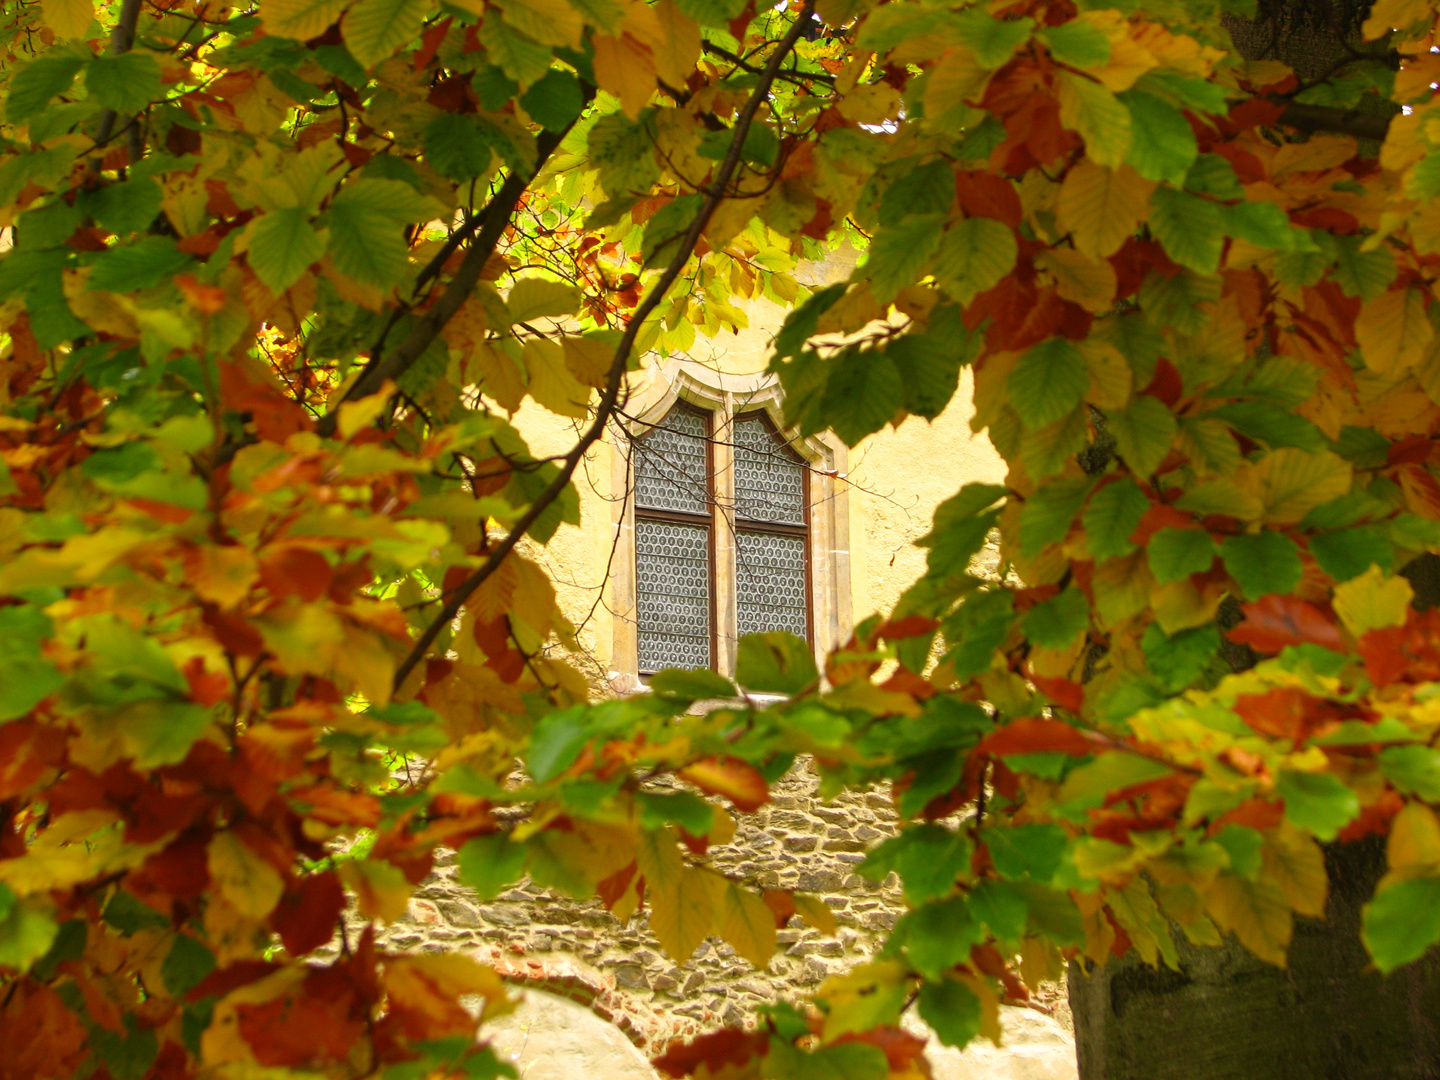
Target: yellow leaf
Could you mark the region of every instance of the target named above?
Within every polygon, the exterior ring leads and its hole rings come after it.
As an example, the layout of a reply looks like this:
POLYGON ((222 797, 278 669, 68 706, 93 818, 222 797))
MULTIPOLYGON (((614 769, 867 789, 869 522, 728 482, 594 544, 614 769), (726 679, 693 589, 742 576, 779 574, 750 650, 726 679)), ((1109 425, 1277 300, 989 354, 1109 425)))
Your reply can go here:
POLYGON ((1124 164, 1113 170, 1086 158, 1070 169, 1062 183, 1056 208, 1058 224, 1070 234, 1077 250, 1094 259, 1105 258, 1115 253, 1149 216, 1150 198, 1156 184, 1142 177, 1132 166, 1124 164))
POLYGON ((1278 883, 1264 879, 1252 882, 1231 872, 1219 876, 1208 889, 1206 896, 1209 913, 1222 930, 1233 933, 1245 948, 1260 959, 1283 968, 1287 966, 1287 951, 1293 932, 1293 916, 1284 891, 1278 883))
POLYGON ((993 987, 987 979, 969 973, 962 973, 957 976, 979 999, 981 1007, 979 1034, 987 1038, 996 1046, 1002 1045, 1003 1031, 1000 1019, 1000 1003, 999 998, 993 987))
POLYGON ((41 7, 45 24, 61 39, 80 39, 86 34, 93 20, 94 13, 91 0, 42 0, 41 7))
POLYGON ((627 33, 618 37, 606 34, 594 34, 591 39, 594 53, 593 65, 597 81, 601 88, 615 95, 621 102, 624 111, 633 121, 647 104, 656 87, 656 69, 651 49, 627 33))
POLYGON ((1418 21, 1435 19, 1435 10, 1430 0, 1376 0, 1362 28, 1363 37, 1367 40, 1382 38, 1393 29, 1406 30, 1418 21))
POLYGON ((407 1010, 466 1024, 472 1023, 458 999, 476 995, 485 999, 484 1019, 495 1015, 492 1005, 504 1005, 509 1001, 505 985, 495 970, 459 953, 429 953, 386 958, 384 979, 387 996, 391 1002, 407 1010))
POLYGON ((303 41, 320 35, 336 20, 346 7, 346 0, 266 0, 260 17, 267 33, 274 36, 303 41))
POLYGON ((828 1005, 821 1036, 825 1042, 853 1032, 866 1032, 878 1027, 897 1023, 910 981, 905 967, 895 960, 878 960, 862 964, 842 974, 830 977, 820 987, 818 995, 828 1005))
POLYGON ((239 545, 219 546, 212 544, 203 544, 197 549, 194 563, 188 566, 190 580, 196 594, 202 599, 213 603, 223 609, 231 608, 247 595, 258 573, 258 563, 249 549, 239 545))
POLYGON ((1421 363, 1435 332, 1427 317, 1424 294, 1415 289, 1403 288, 1389 291, 1363 305, 1355 321, 1355 335, 1366 366, 1382 375, 1397 376, 1421 363))
POLYGON ((777 933, 774 914, 758 895, 727 882, 723 894, 721 918, 721 935, 744 958, 757 968, 765 968, 775 951, 777 933))
POLYGON ((326 605, 301 603, 292 598, 290 602, 277 606, 255 620, 255 624, 280 669, 290 674, 328 675, 344 639, 344 628, 338 617, 326 605))
POLYGON ((542 637, 548 634, 557 616, 555 591, 551 579, 544 569, 533 561, 516 556, 510 556, 515 561, 516 587, 509 606, 509 611, 542 637))
POLYGON ((347 441, 361 431, 369 428, 389 406, 395 392, 394 384, 387 379, 380 391, 359 400, 345 402, 339 406, 337 427, 340 437, 347 441))
POLYGON ((1096 609, 1104 625, 1111 629, 1140 613, 1148 605, 1150 588, 1153 583, 1143 548, 1138 548, 1128 556, 1113 558, 1097 564, 1094 570, 1096 609))
POLYGON ((881 125, 896 118, 901 104, 900 92, 888 83, 883 81, 856 87, 841 100, 838 110, 842 116, 857 123, 881 125))
POLYGON ((943 133, 957 134, 970 119, 975 110, 966 101, 978 99, 992 73, 981 66, 972 51, 962 46, 956 46, 947 50, 932 67, 926 83, 924 100, 926 125, 943 133))
POLYGON ((1088 70, 1113 92, 1120 93, 1130 89, 1140 77, 1158 65, 1155 55, 1132 37, 1132 23, 1119 11, 1112 8, 1080 12, 1080 17, 1100 29, 1110 41, 1111 51, 1107 65, 1088 70))
POLYGON ((679 963, 685 963, 706 937, 716 931, 716 884, 723 880, 711 874, 695 870, 686 865, 670 832, 662 830, 641 834, 636 854, 639 872, 644 875, 651 907, 650 926, 665 951, 679 963))
POLYGON ((674 0, 657 0, 652 9, 662 39, 652 45, 657 75, 673 88, 683 86, 700 58, 702 47, 699 25, 681 11, 674 0))
POLYGON ((1143 960, 1154 967, 1162 957, 1171 968, 1178 968, 1177 954, 1167 925, 1144 879, 1135 875, 1121 890, 1113 890, 1107 893, 1107 902, 1116 919, 1128 934, 1143 960))
POLYGON ((1314 507, 1342 496, 1350 490, 1352 479, 1352 466, 1331 451, 1308 452, 1295 447, 1283 447, 1268 454, 1256 466, 1254 476, 1264 508, 1264 521, 1275 523, 1292 523, 1300 521, 1314 507))
POLYGON ((233 831, 218 832, 212 839, 208 849, 208 866, 212 885, 241 916, 257 920, 265 918, 279 902, 283 889, 283 881, 277 870, 250 848, 233 831))
POLYGON ((571 335, 564 338, 561 343, 567 368, 580 383, 599 389, 606 384, 610 368, 615 358, 615 346, 595 338, 571 335))
POLYGON ((491 398, 507 412, 513 413, 519 409, 526 390, 526 374, 517 357, 513 357, 510 352, 489 342, 478 343, 465 359, 467 375, 481 392, 491 398))
POLYGON ((513 323, 526 322, 541 318, 556 318, 574 315, 579 307, 582 296, 580 290, 571 285, 538 277, 528 277, 517 280, 504 299, 513 323))
POLYGON ((1313 838, 1286 821, 1279 827, 1264 833, 1265 845, 1263 849, 1263 877, 1279 884, 1291 908, 1299 914, 1317 917, 1324 917, 1328 888, 1328 879, 1322 849, 1313 838))
POLYGON ((344 860, 339 864, 338 871, 343 882, 355 895, 360 913, 367 918, 376 918, 392 923, 405 915, 413 887, 399 868, 382 860, 344 860))
POLYGON ((1387 841, 1387 861, 1392 875, 1407 877, 1414 876, 1435 876, 1440 870, 1440 820, 1434 810, 1422 803, 1410 801, 1394 818, 1387 841))
POLYGON ((1090 378, 1090 384, 1085 396, 1085 401, 1107 410, 1123 409, 1130 399, 1133 387, 1133 370, 1123 355, 1112 345, 1092 338, 1076 343, 1076 347, 1085 361, 1090 378))
POLYGON ((813 927, 828 935, 834 935, 838 929, 833 911, 819 898, 808 894, 794 893, 792 898, 797 914, 813 927))
POLYGON ((566 366, 564 352, 560 345, 546 338, 531 338, 523 345, 523 355, 529 375, 529 392, 535 401, 551 411, 560 415, 581 418, 587 415, 590 389, 575 379, 566 366))
POLYGON ((1099 165, 1117 168, 1124 163, 1132 142, 1131 115, 1127 107, 1105 86, 1079 74, 1060 70, 1058 92, 1063 126, 1079 133, 1085 141, 1089 158, 1099 165))
POLYGON ((1113 304, 1117 283, 1117 273, 1108 261, 1096 261, 1075 249, 1062 247, 1046 251, 1035 258, 1035 265, 1051 274, 1055 281, 1056 289, 1062 298, 1069 300, 1094 313, 1106 312, 1113 304))
POLYGON ((1366 572, 1335 587, 1334 609, 1347 629, 1357 638, 1369 630, 1404 624, 1415 592, 1410 582, 1402 576, 1389 577, 1377 566, 1372 564, 1366 572))
POLYGON ((506 22, 542 44, 567 48, 578 48, 583 28, 583 17, 565 0, 499 0, 498 5, 506 22))
POLYGON ((1167 635, 1173 635, 1182 630, 1189 629, 1208 623, 1214 618, 1224 594, 1213 587, 1206 588, 1196 584, 1191 577, 1171 583, 1151 586, 1150 603, 1158 622, 1167 635))
POLYGON ((348 623, 343 626, 344 641, 335 658, 335 669, 338 674, 349 679, 357 691, 375 706, 383 707, 391 701, 392 683, 396 667, 396 658, 386 647, 381 637, 348 623))

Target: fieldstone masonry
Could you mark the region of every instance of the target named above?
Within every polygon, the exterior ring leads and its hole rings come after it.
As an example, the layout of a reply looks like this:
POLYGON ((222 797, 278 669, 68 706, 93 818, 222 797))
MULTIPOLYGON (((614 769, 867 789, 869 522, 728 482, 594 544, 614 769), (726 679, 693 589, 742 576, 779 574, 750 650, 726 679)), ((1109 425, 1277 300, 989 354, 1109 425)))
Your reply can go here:
MULTIPOLYGON (((874 884, 855 872, 866 851, 895 828, 895 817, 887 794, 847 792, 828 802, 817 797, 818 778, 808 763, 800 762, 773 789, 772 801, 753 815, 741 815, 733 843, 711 852, 715 867, 759 887, 796 889, 820 895, 836 916, 838 931, 832 938, 796 919, 778 934, 780 949, 764 971, 756 970, 724 942, 711 938, 682 966, 670 961, 650 931, 645 911, 623 923, 595 901, 581 902, 524 882, 485 903, 457 881, 454 854, 439 858, 434 875, 416 892, 406 917, 382 930, 381 945, 395 950, 464 950, 487 960, 515 985, 536 991, 518 1016, 500 1020, 497 1044, 534 1065, 524 1076, 548 1076, 560 1063, 533 1060, 540 1047, 554 1045, 553 1053, 573 1056, 577 1047, 531 1036, 558 1027, 574 1027, 575 1004, 616 1026, 645 1057, 660 1053, 673 1039, 691 1037, 719 1026, 753 1022, 756 1006, 780 998, 796 999, 815 989, 824 979, 869 957, 905 909, 896 879, 874 884)), ((1000 1068, 994 1047, 934 1061, 937 1077, 1042 1080, 1073 1080, 1073 1045, 1061 1025, 1038 1013, 1015 1010, 1009 1027, 1021 1034, 1021 1044, 1000 1068)), ((592 1042, 594 1052, 610 1062, 592 1063, 587 1080, 636 1076, 635 1060, 602 1050, 603 1040, 592 1042)))

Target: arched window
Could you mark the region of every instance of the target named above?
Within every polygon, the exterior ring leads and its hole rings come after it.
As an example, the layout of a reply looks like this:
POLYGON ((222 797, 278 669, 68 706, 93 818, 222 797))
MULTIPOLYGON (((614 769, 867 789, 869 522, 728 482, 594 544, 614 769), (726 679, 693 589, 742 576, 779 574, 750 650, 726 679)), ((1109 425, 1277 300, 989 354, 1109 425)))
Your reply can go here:
POLYGON ((658 426, 635 441, 633 450, 635 515, 636 609, 639 672, 650 673, 669 667, 713 667, 715 648, 714 531, 714 493, 709 414, 678 404, 658 426))
POLYGON ((732 423, 733 443, 735 516, 736 618, 738 635, 782 629, 808 640, 810 620, 808 472, 802 459, 784 442, 763 412, 737 415, 732 423))

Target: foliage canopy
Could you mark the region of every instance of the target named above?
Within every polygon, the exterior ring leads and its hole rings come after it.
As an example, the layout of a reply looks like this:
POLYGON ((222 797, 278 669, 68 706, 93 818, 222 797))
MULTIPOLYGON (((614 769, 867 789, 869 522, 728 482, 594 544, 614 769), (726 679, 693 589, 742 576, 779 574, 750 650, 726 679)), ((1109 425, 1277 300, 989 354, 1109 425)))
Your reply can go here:
POLYGON ((777 1005, 754 1033, 720 1032, 660 1059, 671 1076, 913 1078, 921 1044, 895 1026, 911 1000, 945 1043, 995 1032, 997 1009, 1076 954, 1175 963, 1171 922, 1201 945, 1231 934, 1259 957, 1283 966, 1295 919, 1325 911, 1324 843, 1388 834, 1390 870, 1366 911, 1364 943, 1384 971, 1440 942, 1432 910, 1440 890, 1440 613, 1416 611, 1402 566, 1440 548, 1439 53, 1433 0, 1377 0, 1340 63, 1312 80, 1231 47, 1245 0, 814 0, 765 10, 736 0, 268 0, 242 11, 201 0, 44 0, 5 8, 0 292, 0 1078, 503 1076, 458 998, 506 1001, 496 974, 465 957, 384 955, 369 931, 327 954, 347 901, 370 920, 396 919, 440 846, 458 847, 464 880, 490 893, 523 875, 649 920, 665 949, 682 961, 711 933, 762 965, 791 916, 827 924, 823 903, 723 878, 705 858, 751 812, 797 754, 813 754, 829 791, 888 779, 906 828, 868 856, 867 875, 900 874, 911 907, 877 960, 823 986, 811 1013, 777 1005), (737 681, 789 699, 765 708, 712 672, 661 672, 645 696, 600 702, 562 654, 573 633, 522 539, 542 545, 579 512, 570 476, 610 422, 640 357, 745 324, 736 296, 794 304, 773 357, 794 427, 858 440, 909 415, 938 416, 973 368, 976 418, 1011 467, 1005 486, 968 485, 936 513, 926 576, 819 669, 804 642, 775 633, 741 643, 737 681), (532 455, 510 418, 525 401, 577 422, 577 443, 558 459, 532 455), (792 271, 846 238, 867 250, 851 281, 809 294, 792 271), (996 529, 1008 574, 997 582, 971 572, 972 558, 996 529), (640 779, 673 773, 692 791, 657 795, 640 779), (407 755, 429 762, 423 778, 396 772, 407 755))

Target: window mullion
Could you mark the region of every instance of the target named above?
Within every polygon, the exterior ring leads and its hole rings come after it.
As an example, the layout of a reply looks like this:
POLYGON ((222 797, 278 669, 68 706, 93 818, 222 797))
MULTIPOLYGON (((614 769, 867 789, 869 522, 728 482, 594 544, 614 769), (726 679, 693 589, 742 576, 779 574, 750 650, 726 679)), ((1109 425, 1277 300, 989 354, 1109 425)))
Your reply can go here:
POLYGON ((737 642, 736 627, 735 575, 734 457, 732 448, 731 395, 726 394, 723 409, 713 414, 710 473, 714 524, 712 530, 714 615, 717 641, 716 660, 719 674, 733 677, 737 642))

